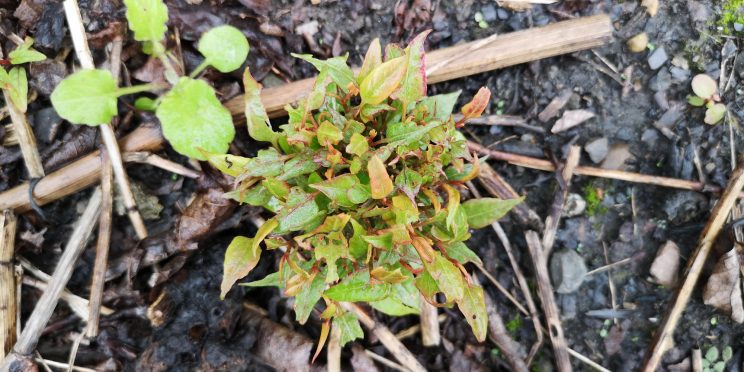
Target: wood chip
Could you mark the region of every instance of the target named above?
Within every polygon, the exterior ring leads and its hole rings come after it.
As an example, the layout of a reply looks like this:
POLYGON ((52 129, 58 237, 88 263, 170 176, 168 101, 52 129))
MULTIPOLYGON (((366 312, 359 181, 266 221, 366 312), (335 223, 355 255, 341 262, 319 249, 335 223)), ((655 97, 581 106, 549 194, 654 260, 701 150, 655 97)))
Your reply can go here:
POLYGON ((650 269, 650 273, 656 282, 666 287, 673 287, 677 284, 680 259, 679 248, 673 241, 667 241, 664 245, 660 247, 650 269))
POLYGON ((744 307, 742 303, 741 277, 740 273, 741 263, 734 247, 720 258, 706 284, 703 293, 704 304, 712 306, 730 315, 733 320, 738 323, 744 322, 744 307))
POLYGON ((560 94, 553 98, 549 104, 544 108, 542 112, 538 115, 538 119, 542 122, 546 122, 550 119, 556 116, 561 109, 567 104, 573 93, 571 89, 564 89, 560 94))
POLYGON ((587 110, 580 109, 578 110, 569 110, 565 112, 561 118, 554 125, 551 130, 552 133, 558 133, 567 130, 576 126, 594 117, 596 115, 592 112, 587 110))

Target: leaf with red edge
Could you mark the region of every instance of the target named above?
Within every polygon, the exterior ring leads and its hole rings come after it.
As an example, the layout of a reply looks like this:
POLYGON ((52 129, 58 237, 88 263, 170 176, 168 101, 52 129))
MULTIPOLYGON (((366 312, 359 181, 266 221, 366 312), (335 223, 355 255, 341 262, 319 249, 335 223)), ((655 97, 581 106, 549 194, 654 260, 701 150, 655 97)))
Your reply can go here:
POLYGON ((404 108, 409 107, 409 103, 414 102, 426 96, 427 90, 427 85, 425 59, 424 43, 431 30, 426 30, 415 37, 405 50, 407 63, 407 68, 398 92, 394 96, 402 102, 404 108))
POLYGON ((225 256, 220 298, 223 299, 227 293, 236 281, 246 276, 257 264, 260 258, 260 249, 253 249, 254 239, 241 236, 236 236, 232 241, 225 252, 225 256))
POLYGON ((462 107, 461 112, 463 117, 458 123, 463 123, 467 120, 472 118, 476 118, 480 116, 487 106, 490 99, 491 93, 489 89, 485 87, 481 87, 471 101, 462 107))

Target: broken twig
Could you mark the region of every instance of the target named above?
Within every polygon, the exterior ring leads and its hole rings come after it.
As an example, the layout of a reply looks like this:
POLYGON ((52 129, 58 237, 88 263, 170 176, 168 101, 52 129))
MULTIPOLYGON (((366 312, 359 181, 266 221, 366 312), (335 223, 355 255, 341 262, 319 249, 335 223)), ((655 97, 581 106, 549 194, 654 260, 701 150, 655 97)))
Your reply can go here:
POLYGON ((0 226, 2 230, 0 237, 0 344, 0 360, 4 358, 11 349, 16 339, 16 311, 17 307, 16 298, 16 294, 17 282, 15 272, 14 253, 15 245, 14 245, 16 230, 16 218, 12 211, 5 210, 0 217, 0 226))
POLYGON ((542 243, 546 258, 549 257, 554 244, 555 238, 565 204, 574 171, 580 160, 581 148, 578 146, 571 146, 565 163, 561 172, 557 176, 562 180, 559 191, 556 194, 545 222, 545 226, 542 243))

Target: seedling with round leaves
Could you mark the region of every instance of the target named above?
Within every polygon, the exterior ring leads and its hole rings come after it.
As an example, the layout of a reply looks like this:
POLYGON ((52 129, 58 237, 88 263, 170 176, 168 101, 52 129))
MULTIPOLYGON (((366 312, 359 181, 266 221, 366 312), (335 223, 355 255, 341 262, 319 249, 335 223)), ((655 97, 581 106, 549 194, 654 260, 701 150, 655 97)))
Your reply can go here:
MULTIPOLYGON (((143 50, 161 61, 165 67, 165 77, 171 87, 158 98, 139 97, 135 103, 135 108, 155 111, 163 130, 163 134, 177 152, 194 159, 205 160, 203 151, 211 153, 226 153, 229 145, 235 135, 231 114, 219 101, 214 89, 204 81, 197 79, 199 73, 210 66, 223 73, 234 71, 241 67, 248 55, 249 43, 240 30, 228 25, 219 26, 209 30, 201 36, 197 48, 204 57, 204 61, 188 76, 177 76, 171 62, 171 58, 162 41, 167 30, 168 10, 162 0, 125 0, 127 20, 136 40, 143 42, 143 50)), ((106 70, 80 70, 65 78, 55 89, 51 96, 52 105, 61 117, 73 123, 95 126, 110 122, 118 113, 118 98, 125 95, 149 91, 162 91, 169 86, 161 84, 146 84, 127 87, 119 87, 114 77, 106 70)))
POLYGON ((422 33, 406 49, 388 44, 384 59, 379 41, 372 41, 358 74, 346 65, 346 55, 323 61, 304 54, 296 56, 314 65, 320 71, 310 93, 295 106, 287 105, 288 122, 274 131, 260 99, 260 86, 246 69, 244 77, 247 128, 250 136, 269 145, 252 158, 205 153, 211 164, 236 180, 236 189, 225 195, 243 203, 262 207, 273 214, 252 237, 236 237, 226 250, 221 294, 224 298, 233 285, 255 268, 264 250, 282 250, 279 271, 257 281, 241 284, 249 287, 274 286, 293 298, 297 322, 304 323, 319 300, 325 304, 318 352, 328 335, 331 323, 340 328, 342 343, 364 336, 356 318, 339 304, 343 302, 362 302, 387 315, 398 316, 420 313, 420 295, 433 306, 459 308, 479 341, 486 339, 487 322, 483 290, 464 268, 468 262, 481 264, 479 257, 465 245, 472 228, 484 228, 503 216, 522 199, 503 200, 492 198, 475 199, 461 202, 459 186, 478 175, 479 159, 468 152, 464 136, 457 130, 467 119, 480 116, 488 104, 491 92, 483 87, 461 111, 463 119, 455 123, 451 114, 460 92, 427 97, 423 45, 427 33, 422 33))
POLYGON ((720 98, 718 91, 717 83, 709 76, 705 74, 697 74, 692 80, 692 88, 695 95, 688 96, 688 103, 694 106, 699 107, 706 106, 704 122, 707 124, 715 124, 722 120, 726 112, 726 106, 720 102, 720 98))

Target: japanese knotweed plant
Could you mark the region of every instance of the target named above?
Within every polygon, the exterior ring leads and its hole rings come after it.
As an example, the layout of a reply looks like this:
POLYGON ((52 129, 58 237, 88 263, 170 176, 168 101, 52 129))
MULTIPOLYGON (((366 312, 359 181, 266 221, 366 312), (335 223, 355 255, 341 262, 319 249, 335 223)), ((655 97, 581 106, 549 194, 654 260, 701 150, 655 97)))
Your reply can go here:
MULTIPOLYGON (((165 137, 177 152, 194 159, 205 160, 202 150, 212 153, 226 153, 235 133, 231 114, 219 101, 213 88, 204 81, 196 78, 199 73, 210 66, 223 73, 231 72, 241 67, 247 56, 249 49, 248 41, 240 30, 228 25, 212 28, 201 36, 197 48, 205 60, 188 76, 178 76, 173 64, 175 60, 162 42, 167 30, 168 10, 162 0, 125 0, 127 20, 136 40, 143 43, 143 51, 160 60, 165 68, 164 75, 171 87, 167 92, 154 100, 142 96, 134 104, 139 108, 155 110, 165 137)), ((166 87, 159 84, 149 84, 127 87, 119 87, 116 80, 108 70, 94 69, 79 71, 65 78, 55 89, 51 96, 52 105, 61 117, 73 123, 94 126, 109 122, 117 113, 117 98, 124 95, 153 90, 159 91, 166 87)))
POLYGON ((42 53, 31 48, 34 41, 32 38, 27 37, 22 44, 18 45, 17 48, 10 52, 7 59, 0 60, 0 64, 5 65, 15 65, 8 72, 4 68, 0 67, 0 88, 6 91, 14 107, 22 113, 26 113, 28 102, 28 84, 26 70, 22 67, 17 65, 26 63, 43 61, 47 57, 42 53))
POLYGON ((425 33, 417 36, 406 49, 389 44, 383 53, 378 39, 372 42, 358 73, 347 66, 347 56, 319 60, 307 55, 295 55, 317 67, 319 74, 309 94, 295 106, 285 106, 290 119, 275 133, 260 100, 260 86, 246 69, 244 76, 247 127, 252 138, 272 144, 252 158, 229 155, 207 155, 210 163, 236 180, 236 188, 226 196, 251 205, 260 206, 273 213, 252 238, 237 236, 225 253, 222 297, 257 265, 264 245, 267 250, 283 249, 278 272, 244 286, 276 286, 293 299, 297 322, 304 323, 319 300, 323 299, 321 346, 328 334, 331 322, 341 329, 341 344, 363 336, 357 318, 338 305, 343 302, 363 302, 386 314, 397 316, 420 313, 419 293, 433 306, 458 306, 479 341, 486 338, 487 320, 483 290, 463 267, 469 262, 482 262, 464 243, 470 236, 470 228, 484 228, 501 217, 522 199, 504 200, 489 198, 461 201, 459 186, 479 174, 478 159, 468 152, 464 136, 457 130, 467 119, 479 116, 489 101, 490 91, 484 87, 461 110, 463 117, 455 122, 451 113, 460 92, 427 97, 424 58, 425 33))

